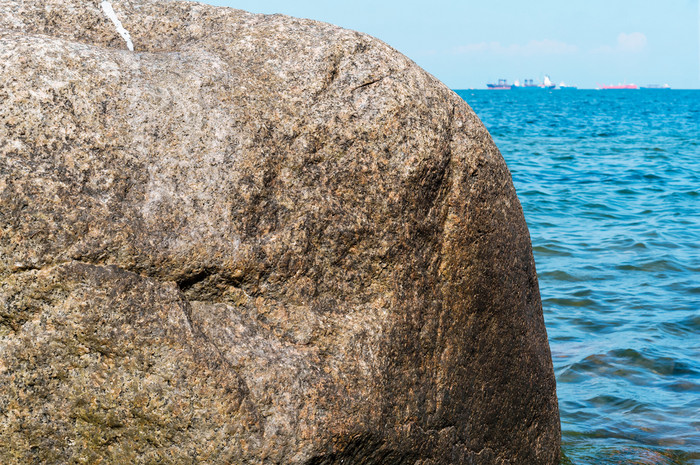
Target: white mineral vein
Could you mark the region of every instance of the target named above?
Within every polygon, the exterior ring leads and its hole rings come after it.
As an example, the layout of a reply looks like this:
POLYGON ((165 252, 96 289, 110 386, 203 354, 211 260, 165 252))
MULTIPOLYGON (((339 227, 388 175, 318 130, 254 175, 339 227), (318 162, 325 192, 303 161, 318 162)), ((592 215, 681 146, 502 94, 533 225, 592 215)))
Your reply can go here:
POLYGON ((134 47, 129 33, 123 26, 121 22, 118 18, 110 2, 106 0, 103 0, 100 5, 102 9, 106 15, 112 22, 114 24, 117 31, 125 41, 129 50, 134 52, 134 47))

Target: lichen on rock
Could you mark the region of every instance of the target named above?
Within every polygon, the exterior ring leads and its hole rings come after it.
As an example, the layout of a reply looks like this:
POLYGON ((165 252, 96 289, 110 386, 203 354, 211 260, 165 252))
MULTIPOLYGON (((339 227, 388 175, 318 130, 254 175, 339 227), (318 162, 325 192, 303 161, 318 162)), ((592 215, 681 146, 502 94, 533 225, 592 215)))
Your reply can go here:
POLYGON ((183 2, 144 0, 116 0, 108 2, 134 44, 133 52, 97 0, 0 2, 0 463, 413 464, 557 464, 559 424, 553 373, 528 231, 507 167, 485 128, 464 101, 401 54, 372 37, 319 22, 183 2))

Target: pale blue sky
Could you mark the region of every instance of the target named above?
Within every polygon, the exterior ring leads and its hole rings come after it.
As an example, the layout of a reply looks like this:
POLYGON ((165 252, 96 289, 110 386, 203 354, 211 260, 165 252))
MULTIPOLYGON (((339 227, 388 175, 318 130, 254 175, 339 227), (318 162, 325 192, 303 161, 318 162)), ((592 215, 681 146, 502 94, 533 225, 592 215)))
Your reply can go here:
POLYGON ((478 1, 434 0, 429 2, 381 0, 324 1, 310 0, 208 0, 204 3, 243 9, 257 13, 278 13, 315 19, 368 33, 383 40, 406 55, 452 88, 484 88, 486 83, 502 78, 510 80, 530 78, 540 81, 546 73, 557 83, 561 81, 584 88, 594 88, 598 84, 634 83, 639 85, 668 83, 674 88, 700 88, 700 14, 697 0, 606 0, 478 1))

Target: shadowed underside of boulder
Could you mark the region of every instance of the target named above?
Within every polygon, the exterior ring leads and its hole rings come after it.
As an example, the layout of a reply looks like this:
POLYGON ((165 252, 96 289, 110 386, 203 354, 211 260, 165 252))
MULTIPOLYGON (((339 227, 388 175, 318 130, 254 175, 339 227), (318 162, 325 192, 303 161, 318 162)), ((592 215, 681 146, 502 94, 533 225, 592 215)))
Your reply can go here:
POLYGON ((317 22, 182 2, 152 1, 0 1, 0 462, 10 463, 412 464, 554 464, 558 462, 559 424, 554 379, 527 228, 507 168, 486 130, 462 100, 395 50, 366 35, 317 22))

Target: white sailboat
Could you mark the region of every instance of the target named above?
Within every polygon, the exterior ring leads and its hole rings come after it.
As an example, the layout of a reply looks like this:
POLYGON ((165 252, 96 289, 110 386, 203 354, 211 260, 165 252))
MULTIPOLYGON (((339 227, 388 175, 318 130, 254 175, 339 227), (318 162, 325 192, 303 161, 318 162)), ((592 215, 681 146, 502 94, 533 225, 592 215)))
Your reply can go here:
POLYGON ((543 86, 541 87, 552 89, 556 87, 557 86, 553 83, 548 75, 545 75, 544 77, 543 86))

